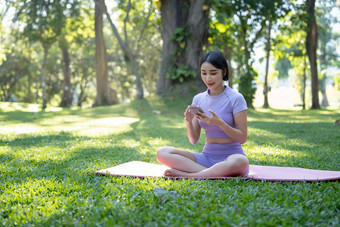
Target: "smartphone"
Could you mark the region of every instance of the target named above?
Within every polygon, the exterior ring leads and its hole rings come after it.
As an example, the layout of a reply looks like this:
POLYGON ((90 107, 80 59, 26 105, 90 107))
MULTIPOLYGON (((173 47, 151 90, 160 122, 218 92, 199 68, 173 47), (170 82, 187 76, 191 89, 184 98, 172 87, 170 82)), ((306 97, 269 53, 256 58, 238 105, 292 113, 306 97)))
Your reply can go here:
POLYGON ((201 107, 197 106, 189 105, 188 107, 191 112, 195 115, 200 111, 204 113, 204 112, 201 107))

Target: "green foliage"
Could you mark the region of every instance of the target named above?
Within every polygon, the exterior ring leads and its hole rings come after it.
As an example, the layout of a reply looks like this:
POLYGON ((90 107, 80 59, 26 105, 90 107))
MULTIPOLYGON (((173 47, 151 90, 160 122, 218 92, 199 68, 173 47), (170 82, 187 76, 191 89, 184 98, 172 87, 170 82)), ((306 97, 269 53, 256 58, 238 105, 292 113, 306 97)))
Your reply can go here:
MULTIPOLYGON (((9 51, 4 44, 3 40, 2 42, 0 42, 0 65, 2 64, 5 59, 6 61, 6 53, 9 52, 9 51)), ((2 25, 2 18, 0 15, 0 35, 2 38, 3 39, 4 39, 5 35, 4 37, 4 33, 2 25)))
POLYGON ((334 85, 339 92, 340 90, 340 74, 336 75, 334 77, 334 85))
MULTIPOLYGON (((63 64, 61 52, 58 48, 68 48, 70 56, 70 61, 72 92, 78 101, 78 105, 89 105, 93 101, 95 94, 95 55, 94 32, 93 1, 74 1, 70 2, 60 1, 65 19, 58 38, 56 38, 57 43, 52 44, 49 50, 47 61, 46 70, 47 79, 46 84, 48 104, 52 105, 57 103, 62 93, 63 71, 63 64), (64 2, 67 6, 65 10, 64 2)), ((31 42, 27 42, 29 35, 22 30, 25 26, 29 16, 35 15, 26 15, 32 8, 30 4, 21 4, 22 1, 12 1, 13 9, 17 14, 15 23, 8 34, 3 34, 3 41, 0 45, 0 55, 8 53, 7 56, 14 57, 5 64, 0 65, 1 75, 5 75, 5 68, 11 67, 14 71, 6 76, 11 75, 11 80, 18 81, 16 86, 11 86, 12 92, 19 101, 39 103, 41 98, 41 72, 40 70, 43 57, 43 50, 39 43, 30 38, 31 42), (27 65, 24 61, 20 64, 18 56, 23 53, 29 62, 28 73, 22 73, 21 68, 27 65)), ((161 50, 160 33, 156 32, 159 16, 154 13, 149 17, 149 24, 144 31, 144 35, 140 41, 139 49, 144 51, 139 51, 138 56, 138 63, 142 65, 141 68, 142 79, 149 93, 153 92, 156 86, 157 76, 157 72, 161 50)), ((126 94, 133 96, 135 90, 133 85, 135 80, 131 74, 131 69, 122 58, 122 53, 117 45, 116 39, 112 35, 107 23, 105 23, 104 33, 109 56, 109 74, 111 86, 119 93, 120 100, 124 101, 128 98, 126 94)), ((135 1, 136 6, 132 9, 127 27, 130 41, 136 42, 139 36, 139 31, 145 21, 140 18, 145 15, 145 11, 150 1, 140 1, 135 1)), ((56 6, 57 2, 51 2, 49 7, 46 2, 45 8, 51 9, 56 6)), ((43 9, 40 13, 44 16, 43 9)), ((54 18, 51 14, 50 21, 54 18)), ((7 84, 2 87, 9 87, 7 84)))
MULTIPOLYGON (((109 13, 113 16, 118 16, 117 22, 115 23, 117 28, 120 32, 122 38, 130 48, 136 58, 138 65, 138 71, 140 75, 143 86, 143 90, 146 90, 146 93, 153 93, 156 87, 158 66, 161 53, 161 35, 158 29, 160 22, 160 15, 156 12, 154 3, 149 0, 126 1, 120 0, 109 13), (147 21, 147 25, 145 28, 144 26, 147 21), (148 14, 150 9, 150 15, 148 14)), ((110 78, 112 78, 112 85, 118 93, 119 97, 123 102, 135 96, 136 91, 135 88, 136 77, 131 74, 131 65, 126 55, 122 50, 116 38, 109 31, 109 35, 105 39, 107 43, 110 64, 109 69, 110 78)))
MULTIPOLYGON (((336 7, 336 1, 331 0, 322 2, 322 5, 316 8, 316 12, 318 28, 318 49, 319 51, 318 56, 321 76, 324 80, 328 77, 330 78, 334 76, 335 73, 331 73, 328 71, 337 71, 333 69, 335 68, 340 69, 340 57, 338 51, 337 53, 337 48, 333 48, 338 44, 340 38, 340 34, 332 28, 334 24, 340 24, 340 19, 333 15, 335 14, 330 12, 336 7), (327 70, 331 68, 334 70, 327 70)), ((321 89, 324 86, 320 86, 321 89)))
MULTIPOLYGON (((102 107, 87 109, 75 109, 47 108, 45 112, 39 112, 39 105, 0 103, 0 226, 158 226, 289 226, 339 226, 340 182, 272 182, 235 179, 225 180, 170 180, 163 178, 154 178, 106 177, 86 175, 90 172, 134 160, 156 163, 155 152, 160 146, 174 146, 189 150, 200 152, 205 142, 202 137, 195 147, 187 141, 183 113, 189 101, 184 97, 163 100, 155 97, 150 97, 145 100, 108 107, 102 107), (154 188, 163 188, 169 191, 176 191, 179 196, 173 197, 167 194, 160 196, 154 193, 154 188), (154 109, 162 111, 160 115, 151 114, 154 109)), ((251 164, 263 165, 288 166, 339 171, 339 125, 333 125, 334 120, 340 118, 340 110, 297 111, 268 109, 249 110, 248 121, 248 141, 243 146, 251 164)))
POLYGON ((177 48, 174 53, 173 53, 171 58, 172 66, 166 75, 166 77, 170 79, 175 82, 179 82, 182 83, 186 80, 195 78, 197 76, 195 72, 188 67, 190 66, 185 65, 180 62, 175 62, 175 57, 176 59, 184 54, 187 43, 192 37, 192 33, 190 33, 189 29, 187 26, 183 26, 176 29, 173 35, 169 37, 171 41, 172 39, 176 44, 177 48))
POLYGON ((187 26, 183 26, 176 29, 173 35, 169 37, 169 39, 175 41, 177 44, 179 48, 178 53, 179 51, 179 53, 185 49, 187 40, 192 37, 192 35, 189 31, 189 28, 187 26))
MULTIPOLYGON (((3 42, 0 42, 0 61, 4 61, 0 68, 0 73, 11 77, 8 81, 15 81, 14 86, 3 85, 2 95, 9 89, 21 101, 38 103, 41 90, 40 85, 40 73, 39 69, 43 56, 43 50, 34 43, 41 38, 45 42, 55 41, 58 34, 65 37, 66 43, 59 42, 59 46, 68 46, 70 51, 71 63, 72 88, 82 101, 88 104, 94 96, 95 77, 94 46, 94 34, 93 1, 44 1, 6 0, 14 7, 16 23, 12 24, 12 28, 9 34, 5 34, 2 22, 10 15, 5 13, 6 4, 1 12, 0 35, 3 42), (28 46, 27 38, 32 41, 28 46), (20 41, 19 35, 25 39, 20 41), (3 59, 7 56, 12 59, 3 59)), ((249 74, 242 67, 253 62, 255 55, 250 52, 250 59, 246 59, 245 50, 252 52, 251 47, 257 31, 263 24, 264 20, 280 18, 289 8, 290 1, 245 1, 216 0, 208 2, 212 7, 209 33, 209 43, 204 51, 219 49, 231 58, 235 69, 241 68, 240 74, 235 73, 235 78, 249 74), (246 29, 245 38, 248 42, 248 46, 244 45, 242 29, 246 29)), ((293 0, 295 11, 281 21, 280 34, 286 36, 281 39, 282 43, 274 43, 276 66, 280 78, 287 75, 291 65, 296 74, 301 77, 303 69, 303 58, 299 57, 305 54, 305 43, 300 40, 305 40, 305 28, 306 24, 305 5, 293 0)), ((143 83, 149 94, 155 90, 161 52, 162 39, 159 31, 161 16, 159 12, 161 1, 154 1, 158 8, 152 7, 153 12, 149 18, 149 25, 145 30, 139 46, 140 51, 136 54, 143 83)), ((109 56, 109 71, 110 83, 118 92, 121 100, 130 99, 129 95, 133 96, 135 89, 133 85, 135 80, 112 33, 106 22, 105 38, 109 56)), ((328 66, 338 67, 339 63, 337 55, 334 51, 338 36, 331 30, 330 25, 337 21, 328 11, 333 8, 336 1, 321 1, 317 10, 319 31, 319 50, 325 47, 325 61, 320 59, 320 66, 322 73, 328 77, 333 77, 327 70, 328 66)), ((143 25, 145 16, 151 2, 147 0, 140 0, 132 1, 129 17, 124 21, 128 7, 128 1, 120 0, 108 11, 117 17, 117 27, 120 32, 126 26, 129 43, 136 43, 139 37, 139 30, 143 25)), ((49 98, 52 104, 60 99, 62 78, 62 61, 54 43, 51 48, 47 68, 47 90, 51 93, 49 98)), ((178 82, 193 79, 195 73, 182 64, 183 58, 179 57, 168 70, 168 78, 178 82)), ((195 37, 189 31, 188 27, 184 26, 175 31, 171 38, 178 47, 173 56, 182 56, 189 41, 195 37)), ((251 84, 250 79, 236 78, 234 81, 244 81, 245 85, 251 84)), ((252 93, 253 88, 249 88, 245 93, 252 93)), ((296 78, 297 86, 301 78, 296 78)), ((184 5, 188 6, 189 0, 184 5)), ((2 81, 6 80, 3 75, 2 81)))
POLYGON ((187 79, 195 78, 196 76, 196 72, 195 72, 188 67, 187 65, 182 64, 177 68, 178 67, 173 67, 166 75, 166 77, 174 81, 178 81, 181 83, 182 83, 187 79))
POLYGON ((244 96, 247 102, 248 106, 252 107, 253 100, 256 90, 254 83, 257 74, 254 70, 252 65, 256 56, 254 53, 254 46, 264 34, 266 22, 270 20, 274 24, 290 10, 290 2, 281 0, 273 1, 269 1, 265 0, 261 1, 224 1, 214 0, 212 6, 216 14, 213 18, 210 28, 210 35, 209 39, 211 44, 211 48, 221 49, 226 54, 228 58, 235 62, 238 69, 239 75, 236 74, 234 81, 239 81, 239 90, 244 96))
POLYGON ((283 56, 282 58, 277 59, 276 63, 275 64, 275 69, 278 73, 278 77, 279 79, 283 79, 288 78, 289 74, 289 70, 293 67, 292 66, 287 56, 283 56))
POLYGON ((306 30, 305 11, 304 5, 296 5, 295 9, 288 14, 285 18, 285 23, 280 26, 281 32, 277 34, 274 39, 275 47, 274 53, 275 63, 275 68, 278 72, 279 78, 283 78, 288 77, 289 69, 293 74, 292 78, 293 86, 296 88, 300 95, 303 103, 305 102, 304 97, 306 84, 307 71, 307 60, 305 40, 306 40, 306 30))
POLYGON ((17 96, 18 92, 17 93, 17 88, 25 77, 28 77, 30 73, 29 67, 30 65, 30 60, 25 55, 20 52, 16 52, 14 53, 6 55, 6 60, 0 66, 0 101, 10 101, 14 94, 18 99, 23 97, 17 96))
POLYGON ((238 87, 239 92, 243 95, 247 103, 247 105, 249 108, 253 108, 253 100, 255 96, 256 91, 255 82, 255 78, 257 77, 257 73, 253 70, 255 69, 251 69, 251 70, 246 72, 240 76, 239 81, 239 89, 238 87))

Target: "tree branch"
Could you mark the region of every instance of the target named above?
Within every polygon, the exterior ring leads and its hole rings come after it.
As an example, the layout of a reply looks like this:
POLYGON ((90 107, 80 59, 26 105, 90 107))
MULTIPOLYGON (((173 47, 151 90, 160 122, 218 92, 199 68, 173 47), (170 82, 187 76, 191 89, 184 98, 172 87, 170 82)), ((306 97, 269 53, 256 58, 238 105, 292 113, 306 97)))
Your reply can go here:
POLYGON ((149 10, 144 22, 142 29, 141 28, 139 36, 137 40, 136 47, 134 55, 136 56, 138 52, 139 48, 140 41, 143 35, 144 31, 147 26, 149 19, 150 16, 152 12, 152 0, 150 0, 149 2, 150 6, 149 4, 149 10))
POLYGON ((124 42, 124 41, 119 34, 119 33, 110 16, 107 10, 107 8, 104 0, 94 0, 96 4, 100 7, 105 14, 107 18, 108 19, 114 34, 116 37, 121 47, 126 54, 130 53, 131 52, 129 46, 127 42, 124 42))
POLYGON ((124 19, 124 30, 125 42, 128 42, 127 30, 126 27, 129 15, 131 8, 131 0, 129 0, 128 3, 128 7, 126 11, 126 15, 124 19))
POLYGON ((265 20, 262 20, 261 24, 261 28, 257 31, 255 37, 250 44, 250 50, 253 50, 253 48, 257 40, 261 37, 262 31, 264 29, 265 25, 265 20))

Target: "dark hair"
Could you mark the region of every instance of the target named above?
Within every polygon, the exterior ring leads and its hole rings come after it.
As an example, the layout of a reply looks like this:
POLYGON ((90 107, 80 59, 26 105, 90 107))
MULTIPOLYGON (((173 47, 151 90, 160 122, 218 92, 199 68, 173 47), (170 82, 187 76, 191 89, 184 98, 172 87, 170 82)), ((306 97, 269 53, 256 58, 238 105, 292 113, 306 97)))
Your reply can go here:
POLYGON ((223 80, 226 81, 229 79, 229 71, 228 64, 226 59, 221 51, 216 50, 214 51, 208 52, 201 60, 200 65, 201 67, 203 63, 207 62, 211 64, 218 69, 220 69, 222 70, 223 80))

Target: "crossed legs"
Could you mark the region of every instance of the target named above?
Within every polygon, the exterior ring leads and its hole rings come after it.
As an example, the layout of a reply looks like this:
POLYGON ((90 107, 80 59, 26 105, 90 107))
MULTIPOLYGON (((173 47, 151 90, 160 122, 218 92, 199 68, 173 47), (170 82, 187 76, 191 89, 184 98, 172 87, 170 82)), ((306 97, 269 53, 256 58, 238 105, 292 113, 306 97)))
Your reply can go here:
POLYGON ((197 163, 195 157, 191 152, 171 147, 161 147, 157 152, 156 156, 158 161, 163 164, 171 168, 164 172, 164 175, 167 176, 180 177, 178 176, 187 177, 212 177, 235 176, 243 176, 247 171, 249 167, 249 163, 247 157, 243 155, 239 154, 235 154, 230 156, 225 160, 207 168, 197 163))

